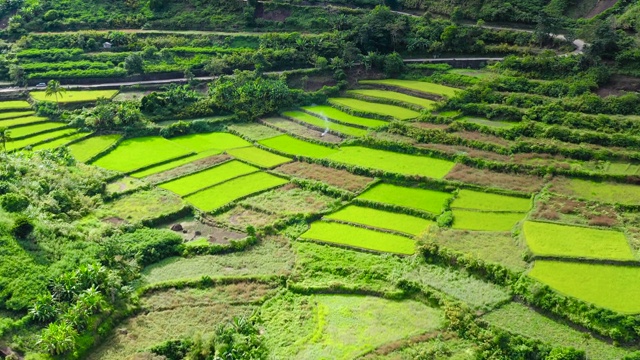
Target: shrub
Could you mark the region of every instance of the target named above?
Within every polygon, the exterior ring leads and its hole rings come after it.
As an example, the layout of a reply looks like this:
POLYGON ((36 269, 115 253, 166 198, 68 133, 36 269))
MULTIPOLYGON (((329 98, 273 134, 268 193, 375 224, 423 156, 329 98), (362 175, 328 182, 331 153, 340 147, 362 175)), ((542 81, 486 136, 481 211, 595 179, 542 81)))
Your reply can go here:
POLYGON ((453 213, 450 211, 446 211, 440 215, 437 219, 437 223, 439 227, 443 228, 446 227, 450 227, 453 223, 454 218, 453 217, 453 213))
POLYGON ((34 228, 34 226, 28 218, 24 216, 19 216, 15 221, 11 231, 14 236, 19 239, 26 239, 30 235, 34 228))
POLYGON ((135 232, 122 235, 118 239, 124 246, 128 255, 133 256, 137 256, 138 262, 142 267, 159 261, 167 257, 179 255, 180 251, 179 248, 183 241, 181 236, 168 230, 146 229, 135 230, 135 232))
POLYGON ((9 193, 4 195, 0 199, 0 204, 2 208, 9 212, 20 212, 25 210, 30 204, 28 198, 20 194, 14 193, 9 193))

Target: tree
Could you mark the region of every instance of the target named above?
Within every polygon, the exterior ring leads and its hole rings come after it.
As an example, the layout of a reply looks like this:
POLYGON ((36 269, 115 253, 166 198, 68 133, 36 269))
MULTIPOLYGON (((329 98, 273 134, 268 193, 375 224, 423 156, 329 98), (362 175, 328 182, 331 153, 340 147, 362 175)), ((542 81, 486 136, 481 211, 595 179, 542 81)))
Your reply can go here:
POLYGON ((124 63, 124 67, 128 74, 140 74, 144 73, 144 61, 142 57, 138 54, 131 54, 126 57, 124 63))
POLYGON ((384 61, 383 70, 385 74, 389 77, 394 77, 400 74, 404 69, 404 62, 402 58, 398 53, 395 52, 385 56, 384 61))
POLYGON ((20 66, 15 64, 11 64, 9 67, 9 76, 12 81, 17 85, 21 86, 25 85, 25 73, 24 68, 20 66))
POLYGON ((62 93, 66 92, 66 89, 62 87, 59 81, 55 80, 50 80, 47 84, 47 86, 45 92, 45 97, 54 96, 59 107, 58 97, 62 97, 62 93))
POLYGON ((6 127, 0 127, 0 142, 2 142, 3 150, 5 152, 7 151, 6 146, 7 142, 9 142, 12 140, 11 135, 11 131, 6 127))

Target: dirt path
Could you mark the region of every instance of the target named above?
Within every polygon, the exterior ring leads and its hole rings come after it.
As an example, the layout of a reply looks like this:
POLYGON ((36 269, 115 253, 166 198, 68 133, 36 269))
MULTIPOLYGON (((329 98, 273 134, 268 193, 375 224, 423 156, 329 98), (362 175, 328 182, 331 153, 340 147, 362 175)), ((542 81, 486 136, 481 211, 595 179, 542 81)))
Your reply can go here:
POLYGON ((585 16, 585 18, 589 19, 594 17, 598 15, 608 9, 614 6, 618 1, 619 0, 599 0, 595 7, 588 12, 585 16))

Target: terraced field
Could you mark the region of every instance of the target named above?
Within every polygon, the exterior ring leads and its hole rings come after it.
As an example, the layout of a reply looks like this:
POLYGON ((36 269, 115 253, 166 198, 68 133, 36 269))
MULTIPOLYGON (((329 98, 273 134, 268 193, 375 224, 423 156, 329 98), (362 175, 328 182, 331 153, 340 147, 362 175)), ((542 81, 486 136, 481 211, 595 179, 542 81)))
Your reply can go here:
POLYGON ((421 107, 427 109, 429 109, 436 103, 432 100, 426 99, 408 95, 402 93, 390 91, 370 89, 361 89, 359 90, 352 90, 348 91, 348 94, 357 95, 368 97, 400 102, 421 107))
POLYGON ((288 111, 281 114, 286 117, 303 123, 308 124, 321 130, 336 132, 345 135, 358 137, 359 136, 363 136, 367 134, 367 131, 362 129, 339 124, 326 120, 317 117, 304 112, 296 111, 288 111))
POLYGON ((142 168, 164 162, 191 155, 193 151, 181 146, 177 143, 160 137, 143 137, 124 140, 111 152, 93 162, 94 165, 108 169, 123 172, 133 172, 142 168))
POLYGON ((416 119, 420 114, 416 111, 393 105, 369 102, 351 98, 330 98, 329 101, 332 104, 344 107, 358 112, 374 114, 385 117, 389 117, 400 120, 416 119))
POLYGON ((310 106, 302 107, 304 110, 320 117, 327 117, 327 118, 341 123, 354 125, 369 128, 374 128, 387 125, 387 121, 356 116, 350 114, 330 106, 319 105, 315 106, 310 106))
POLYGON ((350 205, 336 212, 324 217, 324 219, 336 220, 338 221, 359 224, 374 228, 397 231, 413 235, 418 235, 429 228, 433 223, 427 220, 413 216, 385 211, 359 206, 350 205))
POLYGON ((423 189, 402 187, 389 184, 379 184, 361 194, 358 199, 392 205, 420 210, 435 214, 439 214, 442 210, 446 201, 447 201, 453 196, 448 193, 438 191, 423 189))
POLYGON ((102 152, 111 146, 123 136, 116 134, 113 135, 94 136, 71 145, 70 144, 69 149, 71 153, 78 161, 85 162, 102 152))
POLYGON ((409 80, 389 79, 383 80, 360 80, 359 83, 366 85, 372 84, 373 85, 382 85, 400 88, 424 93, 450 97, 454 96, 461 90, 454 88, 445 86, 438 84, 426 82, 409 80))
MULTIPOLYGON (((86 90, 76 91, 68 90, 58 95, 57 101, 60 103, 78 103, 95 101, 102 98, 107 99, 111 99, 117 95, 118 91, 116 90, 86 90)), ((57 98, 53 95, 47 96, 45 91, 33 91, 28 94, 35 100, 38 101, 48 101, 55 102, 57 98)))
POLYGON ((197 173, 161 184, 160 187, 171 191, 181 196, 187 195, 222 182, 227 181, 240 176, 245 175, 259 171, 259 169, 241 162, 234 160, 197 173))

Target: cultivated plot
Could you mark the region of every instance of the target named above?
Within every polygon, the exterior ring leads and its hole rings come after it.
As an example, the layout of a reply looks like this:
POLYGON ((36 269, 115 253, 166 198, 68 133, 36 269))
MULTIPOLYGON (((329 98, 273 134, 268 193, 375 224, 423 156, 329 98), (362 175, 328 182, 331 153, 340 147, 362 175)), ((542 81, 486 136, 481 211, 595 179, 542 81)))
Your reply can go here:
POLYGON ((413 235, 417 235, 428 229, 434 222, 417 217, 404 214, 390 212, 366 207, 351 205, 324 217, 324 219, 328 219, 364 225, 370 227, 396 231, 413 235))
POLYGON ((62 130, 54 131, 41 134, 20 139, 21 140, 13 140, 7 143, 7 150, 11 151, 31 146, 37 145, 44 142, 66 136, 76 133, 77 129, 64 129, 62 130))
POLYGON ((256 147, 251 146, 249 147, 232 149, 227 151, 228 154, 234 157, 263 168, 271 168, 292 161, 290 158, 278 155, 256 147))
MULTIPOLYGON (((118 92, 117 90, 68 90, 58 95, 57 100, 60 103, 68 103, 91 102, 102 98, 107 99, 113 98, 118 92)), ((29 94, 35 101, 47 101, 56 102, 56 96, 52 95, 47 96, 45 91, 34 91, 29 94)))
POLYGON ((433 190, 403 187, 389 184, 378 184, 361 194, 358 199, 393 205, 420 210, 436 214, 441 212, 446 201, 452 197, 452 194, 433 190))
POLYGON ((266 190, 287 183, 287 180, 265 173, 260 172, 240 177, 220 184, 186 197, 187 201, 199 209, 206 211, 213 211, 231 202, 258 192, 266 190))
POLYGON ((288 135, 282 135, 280 136, 260 141, 259 143, 267 147, 283 153, 300 156, 315 158, 323 158, 338 152, 339 150, 308 142, 298 139, 288 135))
POLYGON ((453 211, 454 221, 452 227, 454 229, 481 231, 510 231, 516 223, 524 218, 524 213, 492 212, 483 212, 470 210, 454 209, 453 211))
POLYGON ((452 208, 467 209, 471 209, 485 211, 527 212, 531 207, 531 200, 527 198, 522 198, 497 194, 480 192, 466 189, 463 189, 459 191, 458 195, 451 205, 452 208))
POLYGON ((33 147, 33 150, 41 150, 54 149, 65 145, 72 141, 77 140, 89 135, 89 133, 77 133, 72 135, 63 137, 52 141, 40 144, 33 147))
POLYGON ((137 172, 132 173, 131 176, 137 178, 142 178, 160 173, 166 171, 174 169, 183 165, 191 163, 201 159, 203 159, 220 154, 222 152, 219 150, 206 150, 193 155, 189 156, 173 161, 169 162, 156 166, 137 172))
POLYGON ((640 298, 640 267, 633 267, 571 262, 547 261, 538 260, 528 275, 566 295, 574 297, 599 306, 623 313, 640 313, 640 302, 636 301, 640 298))
POLYGON ((455 163, 445 160, 423 156, 406 154, 357 146, 346 146, 341 148, 339 152, 331 153, 325 158, 338 162, 373 169, 406 175, 415 175, 441 179, 454 167, 455 163))
POLYGON ((43 123, 25 126, 20 127, 11 129, 11 137, 14 139, 22 138, 41 133, 46 132, 64 127, 65 125, 61 123, 49 122, 47 123, 43 123))
POLYGON ((30 124, 38 123, 47 121, 49 119, 42 117, 29 116, 25 117, 12 118, 5 120, 0 120, 0 127, 5 127, 9 128, 27 125, 30 124))
POLYGON ((567 325, 560 323, 548 318, 525 306, 517 303, 511 303, 502 307, 483 316, 483 319, 492 325, 506 330, 512 333, 541 341, 545 343, 551 344, 555 347, 573 347, 585 351, 588 359, 621 359, 628 355, 628 350, 614 346, 599 339, 589 336, 585 336, 584 332, 578 331, 567 325))
POLYGON ((632 184, 628 184, 608 182, 598 182, 579 179, 555 178, 552 184, 552 191, 565 195, 581 198, 588 200, 608 203, 612 204, 635 205, 640 205, 640 186, 632 184))
POLYGON ((415 253, 415 241, 406 237, 353 226, 334 222, 326 222, 320 221, 312 224, 309 230, 302 234, 300 238, 318 241, 375 251, 409 255, 415 253))
POLYGON ((0 112, 0 120, 15 118, 20 117, 30 116, 34 116, 36 112, 32 111, 20 111, 18 112, 0 112))
POLYGON ((326 117, 327 118, 338 122, 370 128, 374 128, 387 125, 387 121, 356 116, 350 114, 330 106, 322 105, 316 106, 301 107, 306 111, 322 118, 326 117))
POLYGON ((277 167, 274 171, 290 176, 317 181, 333 186, 353 192, 357 192, 361 191, 374 180, 374 178, 356 175, 344 170, 325 167, 317 164, 302 162, 293 162, 277 167))
POLYGON ((259 171, 259 169, 236 160, 234 160, 194 174, 183 177, 161 184, 160 187, 173 192, 179 195, 184 196, 225 181, 244 175, 259 171))
POLYGON ((241 136, 257 141, 266 139, 281 135, 284 134, 283 133, 270 127, 254 122, 244 123, 232 124, 226 127, 242 135, 241 136))
POLYGON ((0 101, 0 111, 19 110, 29 110, 31 109, 31 105, 29 102, 21 100, 15 100, 13 101, 0 101))
POLYGON ((271 117, 260 120, 264 123, 274 127, 282 131, 283 132, 299 138, 313 140, 324 143, 337 144, 341 143, 344 139, 341 137, 330 133, 326 133, 322 130, 303 125, 290 119, 279 117, 271 117))
POLYGON ((121 143, 111 152, 95 161, 93 165, 102 167, 111 170, 123 172, 131 172, 149 166, 174 159, 191 155, 191 151, 171 141, 161 137, 141 137, 125 140, 121 143))
POLYGON ((407 120, 417 118, 420 114, 419 112, 398 106, 364 101, 352 98, 329 98, 330 103, 349 108, 359 112, 370 113, 385 116, 389 116, 399 120, 407 120))
POLYGON ((336 123, 316 117, 305 112, 297 111, 289 111, 282 113, 282 115, 291 119, 308 124, 314 127, 328 131, 332 131, 340 133, 346 135, 358 137, 363 136, 367 134, 367 130, 362 129, 348 126, 336 123))
POLYGON ((366 84, 383 85, 396 87, 424 93, 442 96, 451 97, 455 96, 460 90, 455 88, 445 86, 433 83, 409 80, 389 79, 383 80, 360 80, 359 84, 366 84))
POLYGON ((432 100, 426 99, 397 92, 383 90, 369 89, 358 89, 348 91, 349 94, 360 95, 368 97, 384 99, 395 101, 399 101, 405 103, 422 107, 428 109, 429 109, 436 103, 432 100))
POLYGON ((127 196, 119 198, 112 202, 104 204, 96 213, 96 216, 106 222, 114 224, 120 224, 126 222, 133 223, 149 219, 156 219, 179 211, 186 206, 182 199, 174 194, 157 188, 153 188, 149 190, 139 191, 127 196))
POLYGON ((69 149, 72 155, 80 162, 85 162, 108 148, 121 138, 121 135, 117 134, 112 135, 94 136, 76 143, 69 145, 69 149))
POLYGON ((251 197, 240 202, 239 204, 268 214, 287 215, 306 214, 325 213, 336 209, 341 205, 341 201, 323 194, 309 190, 287 186, 251 197))
POLYGON ((539 222, 526 221, 523 227, 524 233, 528 246, 534 254, 544 256, 572 257, 613 260, 635 260, 624 233, 616 231, 539 222))
POLYGON ((171 141, 183 147, 195 152, 201 152, 211 150, 218 150, 222 151, 235 148, 250 146, 252 144, 236 135, 228 133, 215 132, 211 133, 207 133, 193 134, 171 138, 171 141))

